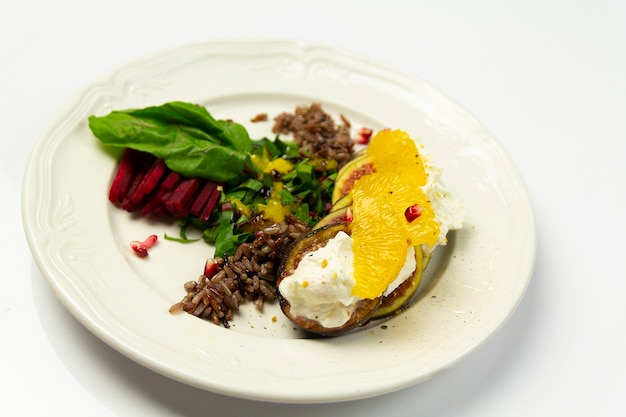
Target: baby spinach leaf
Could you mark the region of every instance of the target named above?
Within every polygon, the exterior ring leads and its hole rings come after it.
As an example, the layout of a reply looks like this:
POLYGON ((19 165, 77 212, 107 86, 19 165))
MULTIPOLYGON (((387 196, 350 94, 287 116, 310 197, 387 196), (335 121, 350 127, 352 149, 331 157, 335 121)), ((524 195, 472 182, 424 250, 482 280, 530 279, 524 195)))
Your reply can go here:
POLYGON ((243 126, 233 122, 215 119, 204 107, 186 102, 170 102, 162 105, 136 109, 114 111, 105 116, 89 116, 89 126, 94 135, 106 145, 130 148, 150 153, 159 158, 163 158, 169 168, 187 177, 199 176, 218 182, 227 182, 239 179, 246 173, 255 172, 256 168, 251 161, 249 153, 252 149, 252 143, 246 130, 243 126))

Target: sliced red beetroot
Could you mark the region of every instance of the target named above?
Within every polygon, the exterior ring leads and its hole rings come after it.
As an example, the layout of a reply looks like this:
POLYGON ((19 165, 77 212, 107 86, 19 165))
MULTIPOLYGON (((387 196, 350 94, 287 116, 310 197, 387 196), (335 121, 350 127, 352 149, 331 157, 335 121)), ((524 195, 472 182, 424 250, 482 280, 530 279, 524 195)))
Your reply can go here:
POLYGON ((161 204, 150 213, 157 217, 169 217, 170 215, 164 205, 161 204))
POLYGON ((108 197, 110 202, 116 204, 120 202, 122 197, 125 193, 132 176, 132 162, 134 150, 127 148, 123 154, 110 188, 108 197))
POLYGON ((185 210, 202 183, 203 179, 196 177, 185 179, 174 189, 169 197, 164 202, 167 211, 177 218, 187 216, 185 210))
MULTIPOLYGON (((171 194, 171 191, 178 185, 182 178, 183 177, 179 174, 170 170, 165 179, 160 183, 159 187, 143 205, 140 209, 141 215, 147 216, 151 214, 158 215, 155 211, 157 208, 163 205, 162 201, 171 194)), ((163 215, 168 215, 164 207, 163 209, 163 215)))
POLYGON ((136 204, 131 202, 130 198, 137 189, 140 184, 154 162, 156 158, 150 154, 142 152, 142 156, 140 156, 138 161, 135 162, 135 167, 132 180, 125 195, 122 197, 121 206, 124 210, 131 212, 136 209, 136 204))
POLYGON ((215 182, 207 181, 204 185, 191 206, 189 212, 191 215, 198 216, 201 212, 213 191, 216 189, 217 185, 215 182))
POLYGON ((207 221, 212 213, 221 194, 217 184, 199 177, 185 178, 169 169, 162 159, 158 159, 148 153, 127 149, 124 153, 109 192, 109 199, 115 204, 130 212, 137 210, 144 216, 169 217, 179 218, 193 215, 207 221))
POLYGON ((131 203, 136 206, 138 206, 142 200, 156 189, 161 179, 168 169, 163 159, 156 159, 133 193, 129 198, 131 203))
POLYGON ((109 201, 115 204, 121 204, 128 191, 131 184, 136 175, 137 168, 143 165, 141 161, 147 156, 144 153, 127 147, 124 152, 121 159, 115 176, 109 190, 109 201))
POLYGON ((200 220, 204 221, 208 221, 219 199, 221 194, 220 190, 216 187, 212 192, 203 209, 199 216, 200 220))
POLYGON ((144 216, 148 216, 155 213, 154 212, 156 208, 162 205, 162 199, 164 195, 167 191, 161 188, 159 188, 139 209, 140 213, 144 216))
POLYGON ((162 183, 160 187, 166 191, 168 191, 173 190, 178 184, 183 177, 179 174, 175 172, 171 171, 170 171, 168 175, 162 183))

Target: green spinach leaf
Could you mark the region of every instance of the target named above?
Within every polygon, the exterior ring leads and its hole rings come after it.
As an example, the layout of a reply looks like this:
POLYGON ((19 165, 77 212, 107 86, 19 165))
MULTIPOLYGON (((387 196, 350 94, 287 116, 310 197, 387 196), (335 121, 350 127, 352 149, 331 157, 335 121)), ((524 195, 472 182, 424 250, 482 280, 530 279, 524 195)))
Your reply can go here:
POLYGON ((227 182, 239 179, 247 173, 255 172, 256 168, 252 162, 249 155, 252 149, 252 142, 246 130, 243 126, 233 122, 215 119, 204 107, 194 104, 178 101, 145 108, 114 111, 105 116, 89 116, 89 126, 95 136, 107 145, 131 148, 150 153, 159 158, 163 158, 170 169, 188 177, 198 176, 218 182, 227 182))

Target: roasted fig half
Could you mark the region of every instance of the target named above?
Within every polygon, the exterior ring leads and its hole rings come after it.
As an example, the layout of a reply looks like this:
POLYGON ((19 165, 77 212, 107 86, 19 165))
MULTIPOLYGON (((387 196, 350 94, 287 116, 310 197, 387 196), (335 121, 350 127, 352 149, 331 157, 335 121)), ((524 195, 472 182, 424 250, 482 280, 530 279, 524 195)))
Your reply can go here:
POLYGON ((342 273, 341 246, 335 247, 335 245, 351 233, 351 222, 341 222, 329 224, 314 230, 294 243, 280 264, 277 278, 278 298, 283 313, 294 323, 306 331, 326 336, 339 335, 350 331, 367 322, 381 302, 380 296, 375 299, 350 299, 351 288, 345 285, 346 280, 342 273), (317 267, 309 268, 311 262, 319 262, 317 267), (333 246, 327 246, 332 238, 333 246), (307 300, 308 306, 301 306, 307 300))

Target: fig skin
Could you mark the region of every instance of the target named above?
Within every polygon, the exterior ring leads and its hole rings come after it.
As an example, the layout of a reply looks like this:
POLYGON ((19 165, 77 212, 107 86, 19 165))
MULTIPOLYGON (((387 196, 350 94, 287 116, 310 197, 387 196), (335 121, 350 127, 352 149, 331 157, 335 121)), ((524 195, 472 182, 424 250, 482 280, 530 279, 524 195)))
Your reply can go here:
POLYGON ((370 319, 373 312, 380 303, 380 298, 374 299, 363 299, 357 302, 355 310, 349 320, 343 325, 339 327, 331 328, 324 327, 322 324, 315 320, 300 316, 295 317, 291 314, 289 301, 279 296, 280 305, 284 314, 294 323, 304 330, 322 336, 338 336, 349 332, 367 323, 370 319))
MULTIPOLYGON (((366 153, 359 153, 338 171, 331 199, 332 204, 334 205, 341 199, 346 196, 347 196, 355 181, 359 178, 370 173, 375 172, 375 169, 366 153)), ((345 206, 351 204, 351 199, 343 205, 345 206)))
POLYGON ((353 202, 352 195, 352 194, 348 192, 349 193, 345 195, 334 202, 332 204, 330 212, 332 213, 333 212, 347 207, 351 207, 353 202))
POLYGON ((291 312, 290 302, 280 294, 280 282, 297 268, 300 261, 306 254, 322 247, 341 230, 351 235, 351 224, 347 222, 341 222, 327 225, 312 231, 294 243, 283 258, 279 266, 277 282, 277 293, 280 306, 285 316, 298 326, 306 331, 324 336, 337 336, 353 330, 358 327, 368 322, 381 301, 381 296, 374 299, 363 299, 357 302, 356 307, 349 320, 340 327, 328 328, 316 320, 300 316, 294 316, 291 312))
POLYGON ((318 222, 313 228, 313 230, 318 229, 331 224, 348 222, 352 222, 352 217, 351 206, 348 206, 332 211, 321 219, 318 222))

